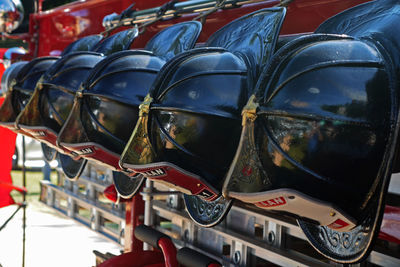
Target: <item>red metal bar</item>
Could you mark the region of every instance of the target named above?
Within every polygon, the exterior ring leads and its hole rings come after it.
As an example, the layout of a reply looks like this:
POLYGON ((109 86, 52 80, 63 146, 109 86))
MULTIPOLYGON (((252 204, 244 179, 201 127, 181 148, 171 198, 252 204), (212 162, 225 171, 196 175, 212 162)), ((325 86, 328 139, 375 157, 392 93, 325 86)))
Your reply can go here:
MULTIPOLYGON (((106 198, 115 203, 118 201, 118 194, 115 188, 114 184, 111 184, 104 189, 103 194, 106 198)), ((119 202, 129 202, 132 200, 128 199, 121 198, 120 197, 119 202)))
POLYGON ((158 245, 161 250, 162 250, 164 257, 165 267, 177 267, 180 265, 179 264, 176 257, 177 251, 177 250, 170 238, 163 237, 158 240, 158 245))
POLYGON ((143 224, 144 214, 144 202, 140 194, 137 194, 131 201, 126 203, 126 215, 125 238, 125 244, 124 251, 127 252, 131 251, 132 252, 138 252, 143 251, 143 242, 137 239, 134 235, 134 231, 137 225, 143 224))
POLYGON ((104 262, 96 267, 131 267, 156 266, 160 266, 158 265, 164 266, 163 261, 163 256, 161 252, 157 251, 143 251, 139 252, 128 252, 112 258, 104 262))

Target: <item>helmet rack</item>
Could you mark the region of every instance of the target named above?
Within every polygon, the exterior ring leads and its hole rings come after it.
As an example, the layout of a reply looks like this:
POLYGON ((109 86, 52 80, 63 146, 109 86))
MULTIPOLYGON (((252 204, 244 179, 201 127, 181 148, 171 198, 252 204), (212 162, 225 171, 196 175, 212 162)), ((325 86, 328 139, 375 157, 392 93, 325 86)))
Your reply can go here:
MULTIPOLYGON (((144 187, 146 194, 145 202, 151 201, 152 212, 145 213, 145 217, 151 217, 152 225, 157 229, 175 238, 177 247, 193 247, 200 250, 205 254, 218 260, 225 266, 253 266, 260 264, 272 263, 281 266, 330 266, 336 263, 327 261, 314 252, 302 232, 295 222, 283 216, 277 216, 277 214, 265 212, 240 203, 235 203, 225 220, 218 226, 207 228, 199 227, 193 223, 180 203, 180 196, 172 196, 163 201, 150 199, 152 187, 144 187), (169 225, 167 229, 164 225, 169 225)), ((391 257, 389 250, 387 254, 377 251, 382 251, 386 245, 395 251, 400 245, 380 239, 366 262, 378 265, 400 265, 400 257, 391 257)), ((396 188, 392 187, 391 192, 399 195, 399 192, 395 192, 396 188)), ((394 177, 393 181, 399 181, 400 177, 394 177)))
MULTIPOLYGON (((264 0, 228 0, 224 1, 206 0, 195 0, 197 1, 177 2, 171 2, 164 6, 131 12, 128 16, 124 13, 120 15, 114 16, 112 18, 103 20, 103 26, 107 29, 111 29, 122 25, 125 26, 147 23, 163 19, 163 20, 168 19, 185 14, 199 13, 204 12, 211 12, 217 9, 239 7, 245 4, 257 3, 264 0)), ((285 6, 292 1, 281 0, 279 5, 285 6)), ((201 13, 200 16, 195 18, 201 18, 201 13)))
MULTIPOLYGON (((112 183, 111 172, 99 165, 89 164, 78 181, 72 182, 64 178, 62 172, 58 169, 59 177, 58 185, 42 181, 41 186, 41 201, 53 208, 109 238, 121 244, 125 252, 140 251, 150 249, 149 245, 135 238, 134 233, 135 227, 140 224, 150 225, 157 230, 171 237, 177 248, 187 247, 200 251, 204 254, 220 262, 225 266, 253 266, 257 264, 274 264, 282 266, 330 266, 334 263, 320 256, 308 243, 304 235, 293 219, 280 215, 254 208, 243 203, 236 202, 224 221, 220 225, 210 228, 203 228, 196 225, 189 217, 184 208, 181 194, 173 191, 162 185, 148 180, 140 195, 125 203, 106 205, 99 200, 99 196, 107 186, 112 183), (108 224, 114 224, 114 229, 107 228, 108 224)), ((400 266, 400 257, 398 253, 400 247, 400 242, 382 234, 366 262, 380 266, 400 266)), ((399 206, 400 192, 400 175, 393 175, 388 197, 389 205, 399 206)))

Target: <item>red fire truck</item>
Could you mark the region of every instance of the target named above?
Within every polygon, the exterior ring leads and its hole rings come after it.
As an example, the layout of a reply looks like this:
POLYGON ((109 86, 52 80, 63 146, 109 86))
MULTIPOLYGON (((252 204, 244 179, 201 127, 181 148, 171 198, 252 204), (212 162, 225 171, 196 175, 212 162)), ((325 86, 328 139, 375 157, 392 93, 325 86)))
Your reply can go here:
MULTIPOLYGON (((398 133, 396 87, 398 71, 396 26, 400 9, 395 1, 337 0, 198 0, 177 1, 155 0, 131 2, 127 0, 35 1, 3 0, 0 23, 3 39, 26 47, 26 53, 13 53, 3 60, 25 62, 4 75, 16 75, 4 86, 11 89, 0 112, 0 124, 18 133, 32 137, 53 148, 44 152, 63 154, 67 176, 76 180, 87 159, 129 176, 122 182, 115 181, 116 193, 113 187, 105 193, 114 201, 123 195, 126 204, 125 253, 106 262, 99 266, 178 266, 175 246, 167 236, 143 226, 147 210, 139 192, 144 180, 160 182, 184 194, 186 207, 191 219, 201 226, 210 227, 220 222, 232 206, 232 199, 244 205, 296 219, 307 238, 316 250, 331 260, 345 264, 365 260, 380 229, 380 241, 399 243, 399 208, 388 206, 383 218, 384 201, 391 174, 397 172, 397 138, 398 133), (138 69, 143 70, 151 64, 162 64, 153 71, 165 80, 172 79, 165 92, 157 96, 158 91, 141 96, 142 103, 138 106, 137 124, 130 139, 126 138, 123 151, 111 151, 109 140, 116 140, 124 121, 107 128, 106 112, 98 108, 92 117, 99 125, 92 128, 107 141, 99 145, 84 133, 90 126, 79 127, 83 120, 71 122, 83 96, 105 77, 133 67, 124 65, 101 76, 96 76, 121 58, 150 47, 153 55, 170 45, 156 38, 173 26, 190 21, 198 21, 199 30, 190 37, 168 36, 168 40, 178 43, 194 37, 193 49, 198 49, 198 55, 192 59, 189 48, 169 57, 157 54, 160 63, 151 57, 138 69), (249 75, 247 83, 256 88, 265 90, 265 94, 246 97, 240 103, 242 129, 224 134, 226 141, 231 133, 241 140, 229 158, 233 163, 223 168, 223 179, 216 181, 213 171, 219 167, 210 167, 204 154, 194 155, 186 145, 200 150, 207 148, 210 156, 218 165, 225 152, 218 143, 200 148, 199 143, 213 142, 213 135, 199 135, 203 140, 188 141, 191 137, 177 133, 178 128, 196 120, 196 134, 212 125, 189 116, 182 119, 179 112, 231 119, 235 114, 225 98, 215 95, 210 103, 199 101, 185 107, 183 94, 175 94, 176 100, 160 101, 175 86, 197 77, 208 75, 211 70, 214 75, 249 75), (51 117, 58 113, 65 123, 55 130, 43 130, 30 123, 42 115, 35 114, 35 109, 28 111, 43 88, 56 85, 55 78, 61 77, 77 64, 83 65, 81 72, 94 69, 74 90, 60 89, 70 94, 67 116, 63 117, 65 107, 61 105, 51 117), (74 64, 70 50, 88 35, 101 40, 74 64), (161 129, 158 141, 149 145, 147 129, 140 133, 148 124, 146 115, 161 129), (149 116, 150 105, 164 116, 176 112, 166 123, 149 116), (197 56, 217 60, 212 64, 206 60, 182 69, 183 62, 192 62, 197 56), (202 66, 206 68, 175 82, 173 73, 186 73, 202 66), (255 17, 263 12, 268 13, 265 20, 238 23, 244 18, 255 17), (162 251, 143 252, 143 239, 162 251), (238 64, 238 69, 221 70, 219 65, 227 62, 238 64), (168 154, 172 145, 180 149, 179 160, 168 154), (30 89, 23 88, 35 73, 41 72, 30 89), (323 95, 321 87, 330 83, 336 90, 323 95), (305 77, 312 72, 318 85, 308 84, 305 77), (115 48, 127 44, 120 40, 135 32, 125 49, 115 48), (142 179, 135 190, 125 193, 134 180, 142 179), (241 43, 246 33, 254 31, 254 39, 241 43), (337 94, 349 99, 335 106, 337 94), (384 88, 381 96, 373 90, 379 83, 384 88), (305 98, 298 93, 302 88, 313 97, 305 98), (339 75, 344 82, 337 82, 329 75, 339 75), (67 135, 77 135, 75 139, 64 134, 68 124, 71 128, 67 135), (144 154, 151 149, 158 156, 144 154), (25 93, 12 96, 11 90, 25 93), (357 171, 364 176, 352 179, 357 171), (206 215, 208 208, 217 215, 206 215), (261 130, 266 140, 260 142, 261 130), (197 172, 193 162, 201 166, 197 172), (132 160, 124 165, 125 158, 132 160)), ((185 266, 207 258, 185 248, 178 257, 185 266)), ((122 100, 126 95, 116 89, 112 97, 125 105, 133 104, 122 100)), ((105 108, 124 113, 123 106, 104 104, 105 108)), ((197 99, 201 91, 191 90, 186 100, 197 99)), ((88 93, 99 102, 105 97, 100 90, 96 93, 88 93)), ((240 265, 241 256, 234 251, 231 262, 240 265)), ((219 266, 217 262, 206 259, 202 266, 219 266)), ((156 79, 151 88, 163 88, 164 84, 156 79)), ((242 81, 218 86, 236 88, 242 81)), ((259 258, 264 249, 255 252, 259 258)), ((275 238, 271 233, 271 245, 275 238)))

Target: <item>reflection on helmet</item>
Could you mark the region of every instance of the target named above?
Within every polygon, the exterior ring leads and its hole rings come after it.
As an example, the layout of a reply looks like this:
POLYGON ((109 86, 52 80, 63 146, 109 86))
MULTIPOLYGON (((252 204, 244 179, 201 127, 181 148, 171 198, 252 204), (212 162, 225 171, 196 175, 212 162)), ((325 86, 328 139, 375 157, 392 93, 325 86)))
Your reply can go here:
POLYGON ((152 88, 149 95, 141 105, 140 119, 120 160, 121 167, 143 173, 149 178, 166 183, 187 194, 199 196, 208 201, 214 201, 219 197, 224 177, 234 156, 240 135, 240 113, 250 94, 260 66, 268 61, 273 51, 285 13, 283 8, 261 10, 249 14, 230 23, 212 35, 206 43, 209 48, 199 48, 176 57, 165 65, 152 88))
POLYGON ((152 82, 165 61, 146 51, 136 51, 132 50, 115 53, 104 60, 93 69, 92 75, 85 83, 81 91, 79 108, 75 105, 69 118, 59 136, 60 145, 69 149, 80 155, 97 161, 101 164, 117 168, 119 157, 137 120, 138 107, 144 98, 152 82))
MULTIPOLYGON (((167 60, 176 54, 193 47, 201 29, 201 23, 192 21, 177 24, 167 28, 156 35, 149 41, 144 50, 132 50, 115 53, 102 61, 97 65, 85 83, 75 104, 70 116, 58 138, 60 145, 83 157, 120 171, 118 162, 121 154, 138 119, 138 107, 143 100, 161 68, 167 60)), ((123 197, 126 192, 117 183, 116 188, 123 197)))
POLYGON ((86 164, 86 160, 81 159, 70 151, 57 145, 57 135, 68 116, 72 107, 74 96, 80 85, 88 76, 91 70, 104 56, 104 55, 129 48, 133 40, 138 36, 138 29, 134 27, 132 28, 115 34, 103 40, 101 35, 93 35, 82 38, 71 44, 64 50, 62 58, 48 70, 37 85, 35 92, 29 104, 19 116, 17 120, 17 125, 27 131, 41 141, 56 149, 60 152, 74 157, 74 159, 64 155, 59 156, 60 164, 67 178, 74 180, 78 178, 86 164), (89 52, 93 50, 97 52, 89 52))
POLYGON ((214 199, 217 191, 212 186, 221 189, 223 178, 232 159, 238 143, 240 134, 240 112, 249 94, 247 84, 247 68, 242 59, 223 49, 209 49, 200 55, 199 50, 194 57, 186 57, 179 63, 175 65, 174 74, 169 81, 164 80, 167 84, 159 89, 155 96, 154 104, 151 108, 150 138, 156 155, 155 162, 161 162, 166 161, 190 173, 192 177, 203 180, 210 186, 199 194, 214 199), (202 66, 206 70, 197 70, 196 66, 202 66))
MULTIPOLYGON (((311 35, 293 41, 278 52, 258 82, 256 97, 252 97, 243 112, 244 125, 239 148, 224 186, 224 192, 227 196, 239 199, 265 209, 279 210, 292 213, 296 217, 314 221, 335 231, 348 232, 364 222, 371 212, 371 206, 375 207, 382 189, 389 177, 388 167, 393 156, 394 131, 397 120, 396 88, 394 88, 394 69, 384 50, 370 43, 350 37, 330 35, 311 35)), ((372 234, 363 239, 364 243, 360 245, 360 251, 365 252, 371 240, 372 234)), ((332 256, 333 260, 343 260, 332 256)))
POLYGON ((260 10, 242 17, 228 24, 212 35, 206 43, 206 48, 194 49, 174 58, 164 66, 148 95, 140 106, 139 119, 120 160, 121 167, 138 172, 153 180, 164 183, 184 193, 186 208, 191 218, 198 224, 205 227, 213 226, 221 222, 231 207, 232 201, 226 199, 220 194, 224 177, 233 158, 240 135, 240 112, 248 98, 258 76, 260 67, 268 62, 274 50, 276 42, 285 14, 285 8, 274 8, 260 10), (201 207, 207 207, 207 213, 201 207))
POLYGON ((57 135, 61 128, 64 122, 67 118, 72 107, 74 96, 80 84, 89 74, 92 67, 103 58, 102 54, 90 52, 76 52, 63 57, 59 60, 46 72, 38 83, 37 88, 34 93, 31 100, 26 108, 22 111, 17 120, 18 127, 24 131, 34 136, 40 141, 44 142, 57 150, 62 153, 66 152, 61 148, 57 148, 56 143, 57 135))
POLYGON ((12 81, 3 104, 0 110, 0 125, 8 128, 18 133, 23 133, 15 126, 15 122, 18 115, 24 108, 27 104, 33 92, 37 82, 43 73, 48 70, 51 65, 59 58, 55 57, 43 57, 41 58, 37 58, 26 64, 19 70, 16 76, 12 81))
POLYGON ((29 104, 19 116, 16 122, 20 128, 34 136, 40 141, 44 142, 62 153, 70 154, 70 151, 56 145, 57 136, 68 116, 71 110, 75 94, 82 82, 85 81, 93 67, 105 56, 101 53, 111 53, 120 49, 127 49, 133 40, 137 35, 137 29, 133 28, 118 33, 103 40, 101 35, 95 35, 84 37, 69 45, 63 52, 63 57, 59 60, 49 69, 38 83, 37 87, 29 104), (89 52, 94 49, 97 52, 89 52))
POLYGON ((299 191, 309 196, 326 202, 333 203, 356 218, 362 218, 362 212, 369 197, 373 192, 385 152, 385 147, 394 119, 385 114, 391 114, 391 96, 390 71, 383 63, 383 58, 377 49, 360 41, 345 37, 325 36, 311 36, 299 41, 277 55, 283 60, 270 66, 269 71, 258 84, 260 106, 255 124, 254 139, 257 151, 264 171, 260 173, 258 187, 246 188, 244 182, 247 172, 239 172, 228 187, 228 191, 244 192, 249 193, 288 188, 299 191), (337 199, 337 192, 341 192, 341 198, 337 199))

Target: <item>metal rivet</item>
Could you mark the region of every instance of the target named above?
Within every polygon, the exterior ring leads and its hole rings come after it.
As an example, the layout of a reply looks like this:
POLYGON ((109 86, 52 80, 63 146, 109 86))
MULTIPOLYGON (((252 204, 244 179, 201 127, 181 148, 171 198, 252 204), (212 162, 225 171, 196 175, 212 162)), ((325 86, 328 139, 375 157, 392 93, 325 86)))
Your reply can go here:
POLYGON ((330 215, 332 217, 336 215, 336 213, 335 212, 331 212, 330 215))
POLYGON ((271 230, 268 234, 267 238, 267 242, 270 244, 273 244, 275 241, 275 233, 272 231, 271 230))

